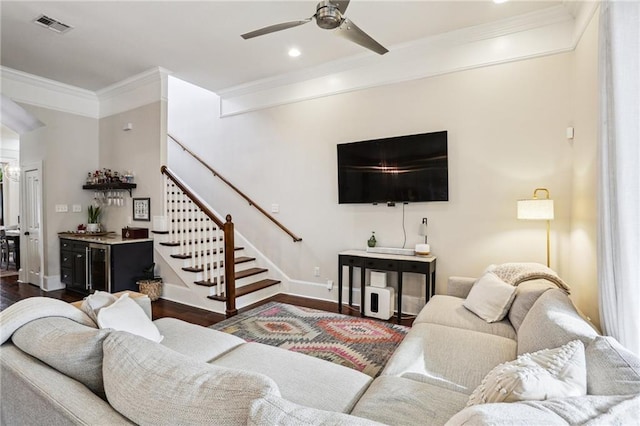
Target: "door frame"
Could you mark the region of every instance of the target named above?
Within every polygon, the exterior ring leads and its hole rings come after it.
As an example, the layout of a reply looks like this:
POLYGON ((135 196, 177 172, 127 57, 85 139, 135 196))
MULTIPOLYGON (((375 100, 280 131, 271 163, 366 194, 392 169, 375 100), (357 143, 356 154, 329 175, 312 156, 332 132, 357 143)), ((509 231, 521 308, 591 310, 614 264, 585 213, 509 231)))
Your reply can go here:
MULTIPOLYGON (((45 227, 43 218, 45 207, 43 197, 43 163, 41 160, 33 162, 21 164, 20 189, 21 200, 20 201, 20 217, 25 218, 24 213, 27 209, 26 184, 25 186, 26 178, 25 174, 27 170, 37 170, 39 174, 40 185, 37 196, 40 204, 39 215, 38 219, 40 232, 38 247, 40 262, 40 268, 39 283, 34 283, 43 290, 45 290, 43 286, 44 282, 44 249, 45 227)), ((24 236, 23 220, 21 220, 21 236, 20 241, 21 259, 27 259, 27 242, 24 236)), ((29 282, 27 269, 22 267, 23 260, 19 271, 19 280, 23 282, 29 282)))

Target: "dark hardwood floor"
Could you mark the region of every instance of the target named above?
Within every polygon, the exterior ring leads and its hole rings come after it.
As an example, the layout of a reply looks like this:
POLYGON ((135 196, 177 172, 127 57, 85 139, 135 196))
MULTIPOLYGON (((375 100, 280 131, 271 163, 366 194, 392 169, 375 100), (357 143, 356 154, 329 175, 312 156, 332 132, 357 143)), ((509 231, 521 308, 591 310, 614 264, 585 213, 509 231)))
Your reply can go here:
MULTIPOLYGON (((25 298, 37 296, 50 297, 70 302, 82 300, 84 296, 71 291, 61 290, 46 292, 31 284, 18 282, 18 276, 10 276, 8 277, 0 277, 0 311, 5 309, 14 303, 25 298)), ((160 299, 152 303, 153 318, 174 317, 192 323, 204 326, 209 326, 225 319, 224 315, 166 300, 160 299)), ((270 301, 274 301, 332 312, 338 312, 338 303, 283 294, 279 294, 238 311, 243 312, 270 301)), ((343 314, 354 316, 360 316, 359 310, 345 305, 343 309, 343 314)), ((402 318, 402 325, 411 326, 414 317, 402 318)), ((394 316, 388 322, 396 323, 394 316)))

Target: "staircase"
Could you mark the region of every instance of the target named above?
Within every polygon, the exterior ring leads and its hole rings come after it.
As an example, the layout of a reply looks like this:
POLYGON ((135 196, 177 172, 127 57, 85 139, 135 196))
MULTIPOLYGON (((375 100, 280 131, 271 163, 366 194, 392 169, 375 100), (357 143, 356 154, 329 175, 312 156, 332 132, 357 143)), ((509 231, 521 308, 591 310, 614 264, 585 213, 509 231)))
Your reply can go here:
POLYGON ((164 204, 166 231, 155 231, 157 244, 156 248, 165 261, 184 282, 191 291, 212 301, 207 309, 217 312, 224 311, 228 317, 237 314, 236 299, 245 296, 259 292, 270 287, 278 285, 281 281, 268 278, 268 269, 256 265, 256 258, 246 254, 244 247, 234 246, 235 232, 231 216, 227 215, 224 221, 215 214, 210 207, 188 188, 186 184, 164 165, 161 169, 163 175, 166 192, 164 204))

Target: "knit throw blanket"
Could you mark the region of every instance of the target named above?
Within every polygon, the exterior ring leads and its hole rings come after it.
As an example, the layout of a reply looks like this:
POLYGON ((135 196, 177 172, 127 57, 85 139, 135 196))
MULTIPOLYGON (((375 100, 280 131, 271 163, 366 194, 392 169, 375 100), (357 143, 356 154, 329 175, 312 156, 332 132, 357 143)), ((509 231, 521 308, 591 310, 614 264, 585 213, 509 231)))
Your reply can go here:
POLYGON ((493 265, 486 270, 493 273, 505 282, 514 286, 526 281, 537 279, 545 279, 553 283, 568 294, 570 293, 570 287, 558 276, 556 272, 544 265, 537 263, 505 263, 500 265, 493 265))
POLYGON ((91 327, 96 328, 96 325, 92 319, 83 312, 70 304, 60 300, 44 297, 31 297, 17 302, 1 312, 0 313, 0 345, 6 342, 13 334, 17 330, 22 326, 36 319, 47 317, 62 317, 70 319, 78 323, 91 327))

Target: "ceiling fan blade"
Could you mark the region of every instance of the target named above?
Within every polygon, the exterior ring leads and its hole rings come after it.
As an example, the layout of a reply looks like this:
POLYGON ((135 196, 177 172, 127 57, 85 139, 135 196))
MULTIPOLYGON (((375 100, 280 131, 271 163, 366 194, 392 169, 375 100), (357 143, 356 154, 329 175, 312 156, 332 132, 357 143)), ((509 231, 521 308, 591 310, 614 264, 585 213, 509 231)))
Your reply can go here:
POLYGON ((310 22, 313 18, 309 18, 304 20, 292 21, 273 25, 269 26, 253 31, 240 35, 244 40, 252 38, 287 29, 302 25, 310 22))
POLYGON ((347 8, 350 0, 331 0, 331 3, 335 5, 338 9, 342 15, 344 15, 347 8))
POLYGON ((335 33, 349 40, 375 52, 382 55, 388 52, 388 50, 368 35, 358 27, 349 19, 345 19, 338 28, 335 33))

